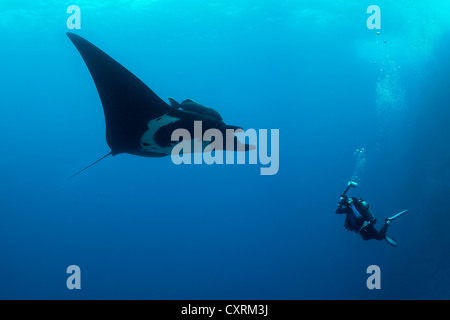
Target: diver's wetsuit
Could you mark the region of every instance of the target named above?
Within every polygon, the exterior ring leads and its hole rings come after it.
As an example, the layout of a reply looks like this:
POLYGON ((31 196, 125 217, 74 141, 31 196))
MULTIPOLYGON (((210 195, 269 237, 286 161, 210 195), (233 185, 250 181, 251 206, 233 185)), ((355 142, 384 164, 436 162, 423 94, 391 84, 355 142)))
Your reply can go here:
POLYGON ((363 239, 366 240, 374 239, 379 240, 384 240, 386 236, 386 232, 389 225, 386 221, 384 225, 378 232, 374 227, 373 224, 369 224, 369 225, 361 230, 360 229, 360 233, 363 239))
POLYGON ((357 233, 359 232, 364 240, 376 239, 377 240, 384 240, 386 237, 386 232, 390 224, 386 221, 383 227, 379 231, 374 228, 374 224, 376 223, 376 219, 371 223, 366 226, 364 226, 365 219, 357 210, 354 205, 358 200, 355 198, 344 198, 339 204, 335 212, 337 214, 346 214, 346 217, 344 227, 348 230, 357 233))

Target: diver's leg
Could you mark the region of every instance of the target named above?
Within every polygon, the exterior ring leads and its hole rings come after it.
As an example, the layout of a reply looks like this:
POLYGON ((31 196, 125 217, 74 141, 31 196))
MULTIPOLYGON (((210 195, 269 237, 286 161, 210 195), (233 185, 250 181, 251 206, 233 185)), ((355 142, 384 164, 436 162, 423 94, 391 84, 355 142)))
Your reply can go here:
POLYGON ((363 239, 366 240, 376 239, 377 240, 382 240, 384 239, 384 235, 383 238, 377 230, 376 230, 372 224, 369 224, 368 226, 360 230, 360 233, 363 239))
POLYGON ((397 247, 397 242, 391 237, 386 235, 386 232, 390 224, 391 220, 389 218, 385 220, 385 223, 378 233, 381 238, 380 240, 384 239, 391 245, 395 247, 397 247))
POLYGON ((380 239, 378 240, 380 240, 384 239, 388 228, 390 224, 390 220, 386 219, 385 222, 385 224, 383 226, 378 232, 380 239))
POLYGON ((387 228, 388 228, 391 222, 408 211, 409 210, 404 210, 399 213, 391 217, 385 219, 385 224, 379 233, 380 233, 387 242, 391 245, 395 247, 397 247, 397 242, 391 237, 386 235, 387 228))

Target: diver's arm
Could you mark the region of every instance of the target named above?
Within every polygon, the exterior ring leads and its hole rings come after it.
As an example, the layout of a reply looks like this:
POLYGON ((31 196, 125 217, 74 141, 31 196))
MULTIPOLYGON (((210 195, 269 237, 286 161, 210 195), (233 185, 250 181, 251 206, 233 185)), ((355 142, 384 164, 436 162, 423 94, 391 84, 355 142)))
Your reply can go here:
POLYGON ((348 207, 344 207, 338 206, 338 207, 335 211, 336 214, 344 214, 348 213, 348 207))
POLYGON ((338 205, 337 209, 335 211, 336 214, 344 214, 348 213, 350 208, 349 199, 345 196, 343 196, 339 202, 338 205))

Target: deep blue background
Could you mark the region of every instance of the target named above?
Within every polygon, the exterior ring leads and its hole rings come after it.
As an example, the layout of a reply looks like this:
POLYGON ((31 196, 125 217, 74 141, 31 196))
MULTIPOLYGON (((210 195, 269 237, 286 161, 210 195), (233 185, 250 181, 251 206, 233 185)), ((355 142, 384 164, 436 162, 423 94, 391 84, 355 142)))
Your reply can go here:
POLYGON ((47 1, 45 5, 33 1, 0 5, 0 111, 1 156, 0 161, 0 298, 65 299, 90 298, 184 299, 450 299, 448 199, 450 173, 449 128, 450 43, 447 1, 403 1, 395 5, 384 0, 376 3, 383 9, 380 35, 366 27, 368 3, 336 1, 255 1, 162 0, 158 1, 118 1, 114 5, 101 1, 47 1), (82 12, 82 29, 75 32, 101 48, 139 77, 161 97, 190 98, 217 109, 226 122, 247 128, 280 130, 280 172, 274 176, 259 176, 259 165, 173 165, 169 158, 153 159, 124 155, 107 159, 70 181, 67 177, 108 152, 101 102, 86 66, 66 35, 67 6, 78 3, 82 12), (345 231, 343 217, 333 213, 340 194, 357 166, 354 150, 364 147, 367 164, 359 173, 359 186, 352 194, 366 198, 379 221, 408 207, 409 213, 393 223, 389 232, 399 243, 398 249, 377 241, 366 241, 345 231), (66 268, 75 263, 82 271, 82 291, 71 291, 66 288, 66 268), (381 266, 381 291, 366 289, 366 268, 373 264, 381 266))

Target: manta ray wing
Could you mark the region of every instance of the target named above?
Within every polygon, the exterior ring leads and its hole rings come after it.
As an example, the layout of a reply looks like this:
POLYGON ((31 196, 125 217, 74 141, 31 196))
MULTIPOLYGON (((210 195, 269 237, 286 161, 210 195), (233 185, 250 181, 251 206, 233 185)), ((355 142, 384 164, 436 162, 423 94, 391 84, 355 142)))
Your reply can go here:
MULTIPOLYGON (((86 64, 91 74, 97 88, 103 107, 106 125, 106 136, 108 145, 110 146, 112 155, 123 153, 130 153, 135 154, 141 152, 140 140, 145 131, 148 130, 147 123, 151 120, 161 116, 168 112, 170 107, 139 79, 120 64, 90 42, 75 34, 71 33, 66 33, 78 50, 86 64)), ((157 154, 153 156, 161 156, 157 154)))

